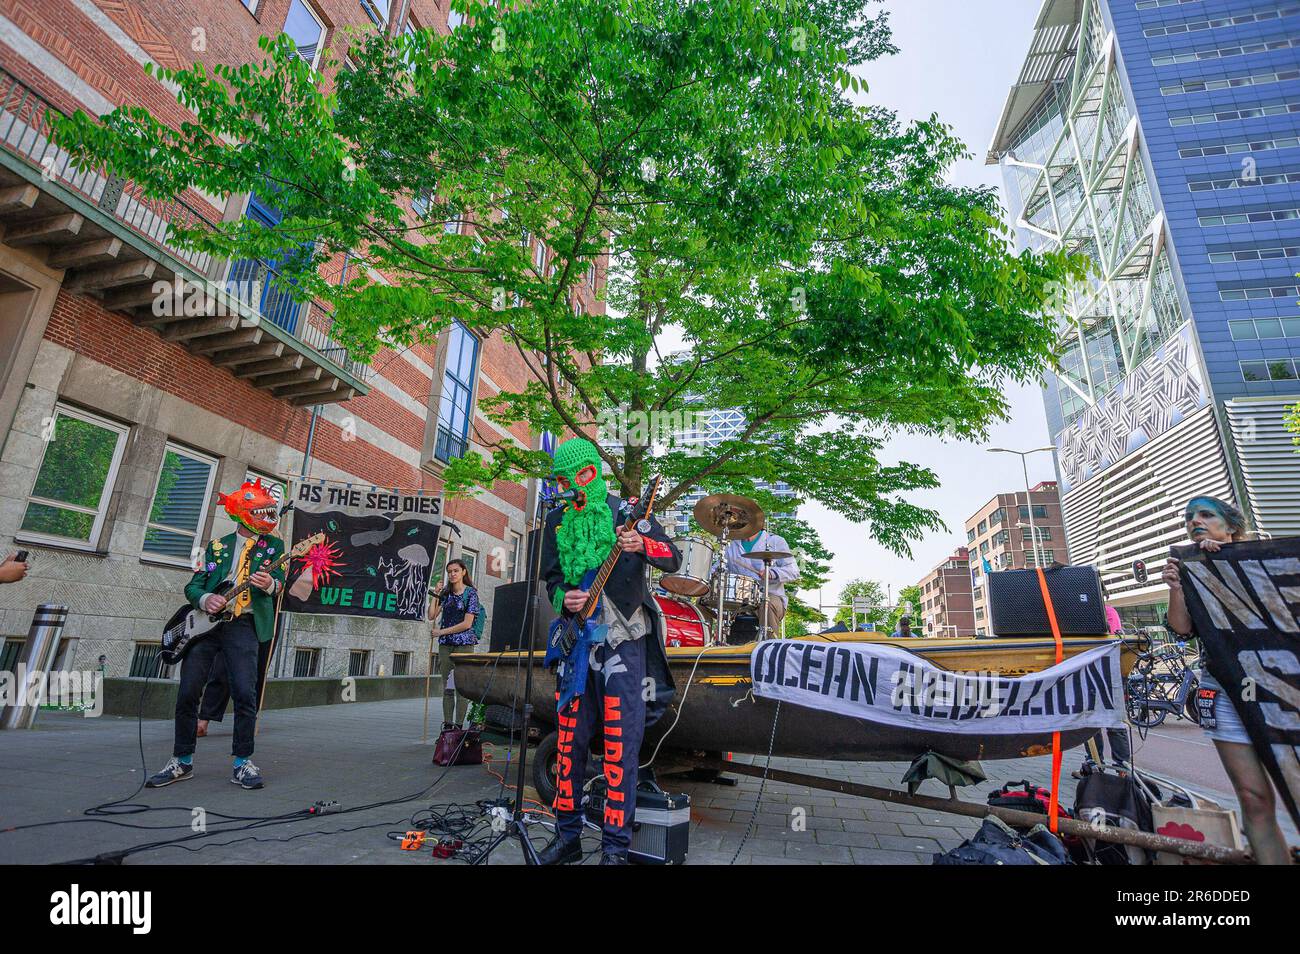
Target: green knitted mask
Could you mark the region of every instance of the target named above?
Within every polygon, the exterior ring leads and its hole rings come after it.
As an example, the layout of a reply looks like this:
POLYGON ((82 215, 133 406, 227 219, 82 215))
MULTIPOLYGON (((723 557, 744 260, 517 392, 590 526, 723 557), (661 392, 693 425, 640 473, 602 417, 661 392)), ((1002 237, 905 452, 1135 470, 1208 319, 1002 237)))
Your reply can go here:
POLYGON ((555 532, 559 559, 567 583, 574 585, 579 583, 586 572, 600 565, 616 542, 612 513, 607 501, 607 492, 598 451, 592 443, 582 438, 573 438, 559 445, 554 454, 554 474, 567 479, 569 487, 585 494, 585 500, 566 501, 563 516, 555 532))

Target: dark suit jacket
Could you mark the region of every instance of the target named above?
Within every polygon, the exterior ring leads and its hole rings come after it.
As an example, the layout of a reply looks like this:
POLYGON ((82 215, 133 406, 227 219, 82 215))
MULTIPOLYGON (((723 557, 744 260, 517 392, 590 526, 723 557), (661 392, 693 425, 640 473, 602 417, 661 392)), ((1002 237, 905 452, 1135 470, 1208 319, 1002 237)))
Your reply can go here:
MULTIPOLYGON (((646 564, 670 573, 676 572, 681 566, 681 553, 652 514, 649 518, 651 530, 643 536, 666 544, 671 552, 668 557, 651 557, 644 553, 621 555, 603 591, 625 617, 630 617, 638 606, 644 606, 651 626, 647 637, 647 676, 655 680, 656 698, 647 703, 647 727, 657 721, 672 699, 675 689, 664 649, 664 633, 659 621, 659 609, 653 599, 647 579, 646 564)), ((546 519, 540 572, 553 606, 557 605, 557 595, 578 588, 565 581, 558 554, 555 529, 565 512, 560 508, 548 514, 546 519)), ((625 522, 627 516, 620 516, 621 499, 608 494, 607 502, 613 514, 615 528, 625 522)))

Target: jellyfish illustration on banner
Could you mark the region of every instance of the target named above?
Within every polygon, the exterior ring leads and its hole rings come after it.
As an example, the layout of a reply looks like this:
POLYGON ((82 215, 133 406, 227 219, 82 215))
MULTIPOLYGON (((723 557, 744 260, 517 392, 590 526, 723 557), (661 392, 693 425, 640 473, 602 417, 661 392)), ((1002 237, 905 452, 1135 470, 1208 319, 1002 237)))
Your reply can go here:
POLYGON ((400 549, 397 554, 398 560, 393 562, 381 557, 379 567, 384 574, 385 587, 388 591, 397 595, 398 614, 404 616, 421 612, 427 601, 429 577, 431 562, 428 550, 419 544, 410 544, 400 549))
POLYGON ((422 622, 426 617, 429 577, 441 522, 442 501, 440 497, 337 484, 303 483, 294 486, 294 541, 320 531, 325 535, 325 542, 313 548, 301 562, 313 571, 314 584, 309 593, 287 593, 284 609, 300 613, 362 616, 422 622))

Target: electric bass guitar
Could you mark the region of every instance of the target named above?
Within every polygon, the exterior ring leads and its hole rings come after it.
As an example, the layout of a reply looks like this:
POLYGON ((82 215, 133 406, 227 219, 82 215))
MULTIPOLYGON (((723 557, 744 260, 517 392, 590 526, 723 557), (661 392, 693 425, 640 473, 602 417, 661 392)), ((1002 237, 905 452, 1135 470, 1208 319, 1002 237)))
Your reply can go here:
MULTIPOLYGON (((603 589, 623 552, 617 541, 602 564, 584 575, 577 588, 587 591, 588 596, 582 608, 574 614, 563 614, 551 624, 544 664, 547 668, 559 666, 560 697, 558 708, 561 712, 574 697, 584 691, 591 647, 604 641, 607 627, 596 623, 593 618, 599 618, 603 589)), ((633 506, 631 514, 623 526, 623 531, 642 530, 640 523, 651 513, 661 485, 662 477, 656 475, 647 494, 633 506)))
MULTIPOLYGON (((167 665, 174 665, 184 658, 196 642, 206 636, 219 625, 233 618, 233 607, 240 596, 252 586, 249 580, 237 586, 230 580, 225 580, 212 592, 226 598, 228 604, 221 612, 214 614, 195 608, 189 603, 182 605, 166 623, 162 637, 162 647, 158 655, 167 665)), ((318 532, 304 539, 272 563, 261 568, 269 573, 292 559, 302 557, 314 546, 325 542, 324 532, 318 532)))

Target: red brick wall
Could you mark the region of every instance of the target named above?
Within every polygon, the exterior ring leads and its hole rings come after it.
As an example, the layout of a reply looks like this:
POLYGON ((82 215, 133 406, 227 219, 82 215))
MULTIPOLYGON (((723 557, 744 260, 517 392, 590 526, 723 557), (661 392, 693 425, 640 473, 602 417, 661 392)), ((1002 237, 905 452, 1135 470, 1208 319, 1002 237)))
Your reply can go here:
MULTIPOLYGON (((119 315, 105 312, 94 299, 61 292, 46 337, 153 386, 234 420, 301 452, 305 447, 311 411, 286 404, 119 315)), ((281 30, 291 0, 260 0, 255 16, 236 0, 94 0, 96 6, 157 63, 173 68, 198 61, 207 66, 260 60, 257 38, 281 30), (202 30, 203 49, 195 49, 196 27, 202 30)), ((193 119, 164 86, 144 72, 140 64, 69 0, 0 0, 0 11, 110 103, 141 105, 174 126, 193 119)), ((390 486, 438 488, 439 481, 366 440, 350 440, 338 426, 319 418, 313 456, 363 480, 390 486)), ((417 451, 423 444, 426 420, 375 388, 340 407, 417 451)), ((479 499, 449 503, 448 514, 500 538, 506 519, 492 509, 494 499, 521 508, 527 504, 523 485, 499 483, 479 499)), ((479 367, 498 387, 522 389, 529 371, 513 345, 498 336, 485 341, 479 367)), ((391 383, 424 407, 435 389, 429 377, 389 349, 382 349, 371 364, 391 383)), ((370 25, 357 0, 310 0, 327 27, 326 50, 337 50, 345 40, 343 28, 370 25)), ((1 43, 0 57, 7 68, 59 108, 70 112, 85 105, 1 43)), ((447 0, 392 0, 393 18, 389 30, 400 30, 412 11, 420 26, 446 30, 447 0)), ((420 343, 409 350, 432 367, 438 366, 434 347, 420 343)), ((591 290, 584 287, 577 295, 589 312, 604 311, 591 290)), ((529 447, 533 438, 526 423, 509 430, 529 447)), ((485 436, 495 433, 480 415, 475 424, 485 436)), ((491 397, 496 389, 480 381, 480 398, 491 397)), ((605 262, 598 264, 599 283, 604 281, 605 262)))

